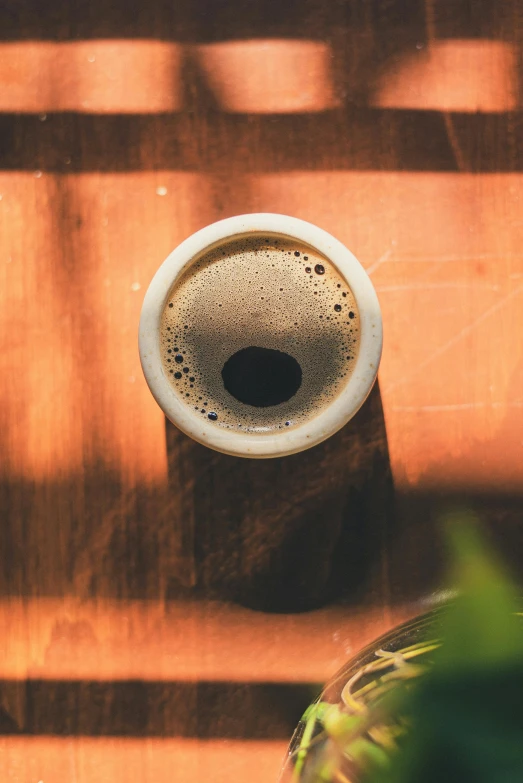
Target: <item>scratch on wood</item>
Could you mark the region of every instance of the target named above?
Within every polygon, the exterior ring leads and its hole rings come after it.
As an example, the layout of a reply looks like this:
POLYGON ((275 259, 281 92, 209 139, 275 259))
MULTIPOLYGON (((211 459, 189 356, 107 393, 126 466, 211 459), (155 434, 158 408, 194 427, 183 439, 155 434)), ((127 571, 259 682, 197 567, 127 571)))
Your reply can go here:
POLYGON ((388 261, 392 254, 392 249, 390 248, 384 252, 383 255, 367 268, 367 274, 370 275, 374 273, 382 264, 388 261))

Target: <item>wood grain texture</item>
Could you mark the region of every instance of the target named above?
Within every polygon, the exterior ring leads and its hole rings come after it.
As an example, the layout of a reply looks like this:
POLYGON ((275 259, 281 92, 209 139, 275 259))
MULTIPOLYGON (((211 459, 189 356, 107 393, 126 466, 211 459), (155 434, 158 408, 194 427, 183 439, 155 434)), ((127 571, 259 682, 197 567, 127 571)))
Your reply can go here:
POLYGON ((415 605, 387 612, 382 608, 355 607, 349 614, 341 605, 330 605, 312 613, 276 614, 253 611, 231 603, 211 601, 138 601, 104 600, 88 601, 70 598, 3 599, 0 604, 0 626, 4 655, 0 663, 0 680, 22 682, 26 676, 37 680, 55 679, 112 681, 127 680, 192 682, 297 683, 319 683, 336 672, 350 655, 382 633, 392 621, 399 623, 416 611, 415 605), (297 656, 296 651, 310 632, 312 620, 315 628, 315 643, 307 646, 307 655, 297 656))
POLYGON ((185 781, 215 781, 219 783, 229 783, 230 779, 247 780, 258 783, 276 779, 285 749, 285 742, 275 740, 269 741, 176 739, 77 738, 18 738, 10 737, 0 739, 0 770, 6 779, 23 780, 29 783, 50 780, 68 781, 73 780, 106 783, 122 778, 131 783, 168 783, 174 779, 185 781))
POLYGON ((441 583, 442 549, 436 512, 445 502, 468 501, 483 513, 495 541, 521 577, 522 529, 523 331, 523 143, 521 104, 523 15, 518 0, 306 2, 153 0, 147 3, 52 0, 43 12, 38 0, 4 0, 0 9, 0 653, 0 776, 23 783, 97 783, 122 778, 134 782, 274 781, 292 725, 316 683, 326 680, 347 657, 391 625, 412 615, 441 583), (326 444, 302 455, 268 463, 251 463, 213 454, 168 426, 142 380, 137 351, 137 326, 143 294, 155 270, 176 244, 211 221, 248 211, 279 211, 313 221, 346 242, 373 278, 384 314, 385 344, 378 386, 353 423, 326 444), (273 96, 267 86, 278 74, 259 58, 265 50, 286 63, 273 96), (288 610, 281 614, 242 608, 230 598, 258 608, 288 610), (308 72, 302 57, 321 58, 308 72), (288 611, 325 605, 297 616, 288 611))

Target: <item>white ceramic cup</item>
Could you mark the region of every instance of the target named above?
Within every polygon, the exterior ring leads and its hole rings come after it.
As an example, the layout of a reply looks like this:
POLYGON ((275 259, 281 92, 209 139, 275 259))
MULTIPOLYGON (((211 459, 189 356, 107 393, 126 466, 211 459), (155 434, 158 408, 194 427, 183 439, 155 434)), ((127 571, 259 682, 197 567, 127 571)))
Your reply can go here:
POLYGON ((237 216, 214 223, 195 233, 179 245, 167 258, 157 271, 145 295, 139 326, 139 349, 142 368, 151 392, 168 419, 187 435, 204 445, 226 454, 254 458, 267 458, 289 455, 309 448, 325 440, 339 430, 356 414, 368 395, 376 379, 382 348, 382 320, 377 296, 368 275, 353 254, 339 241, 327 232, 308 222, 284 215, 268 213, 257 213, 237 216), (355 298, 360 318, 360 346, 354 365, 345 385, 328 406, 322 406, 317 415, 291 429, 265 433, 247 433, 220 428, 203 418, 178 397, 163 368, 160 350, 160 324, 169 295, 181 274, 208 249, 242 235, 266 232, 305 243, 327 258, 346 281, 355 298))

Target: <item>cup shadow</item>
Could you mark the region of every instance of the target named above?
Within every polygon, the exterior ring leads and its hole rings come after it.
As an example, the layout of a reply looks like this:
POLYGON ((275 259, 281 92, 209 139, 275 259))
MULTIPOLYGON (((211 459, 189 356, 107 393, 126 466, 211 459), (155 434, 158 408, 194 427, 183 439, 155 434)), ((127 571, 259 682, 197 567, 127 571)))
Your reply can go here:
POLYGON ((322 444, 301 453, 282 458, 255 460, 223 455, 194 442, 166 420, 166 434, 170 491, 178 501, 172 504, 173 514, 171 521, 185 555, 193 564, 192 585, 181 586, 174 576, 169 590, 171 598, 189 592, 208 599, 231 600, 254 609, 275 612, 295 612, 311 610, 335 599, 355 600, 363 591, 366 598, 382 599, 389 589, 384 581, 382 564, 393 523, 393 490, 384 420, 379 388, 377 383, 362 409, 343 429, 322 444))

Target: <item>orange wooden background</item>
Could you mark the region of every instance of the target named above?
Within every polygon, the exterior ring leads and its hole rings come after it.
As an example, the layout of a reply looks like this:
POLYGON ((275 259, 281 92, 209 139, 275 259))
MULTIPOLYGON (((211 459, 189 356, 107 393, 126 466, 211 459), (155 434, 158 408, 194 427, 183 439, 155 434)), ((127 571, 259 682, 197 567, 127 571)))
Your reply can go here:
MULTIPOLYGON (((0 21, 0 778, 24 783, 140 783, 273 782, 294 723, 309 695, 367 640, 419 609, 439 583, 441 549, 432 514, 444 499, 463 499, 479 508, 516 569, 522 549, 521 503, 523 471, 523 169, 522 74, 523 9, 518 0, 312 0, 88 2, 3 0, 0 21), (156 268, 179 241, 213 220, 248 211, 280 211, 315 222, 345 241, 371 275, 382 304, 386 340, 379 381, 396 501, 396 523, 357 597, 300 615, 254 612, 191 590, 191 554, 172 522, 175 504, 164 419, 142 380, 137 351, 137 326, 143 294, 156 268)), ((183 447, 173 461, 183 466, 183 447)))

